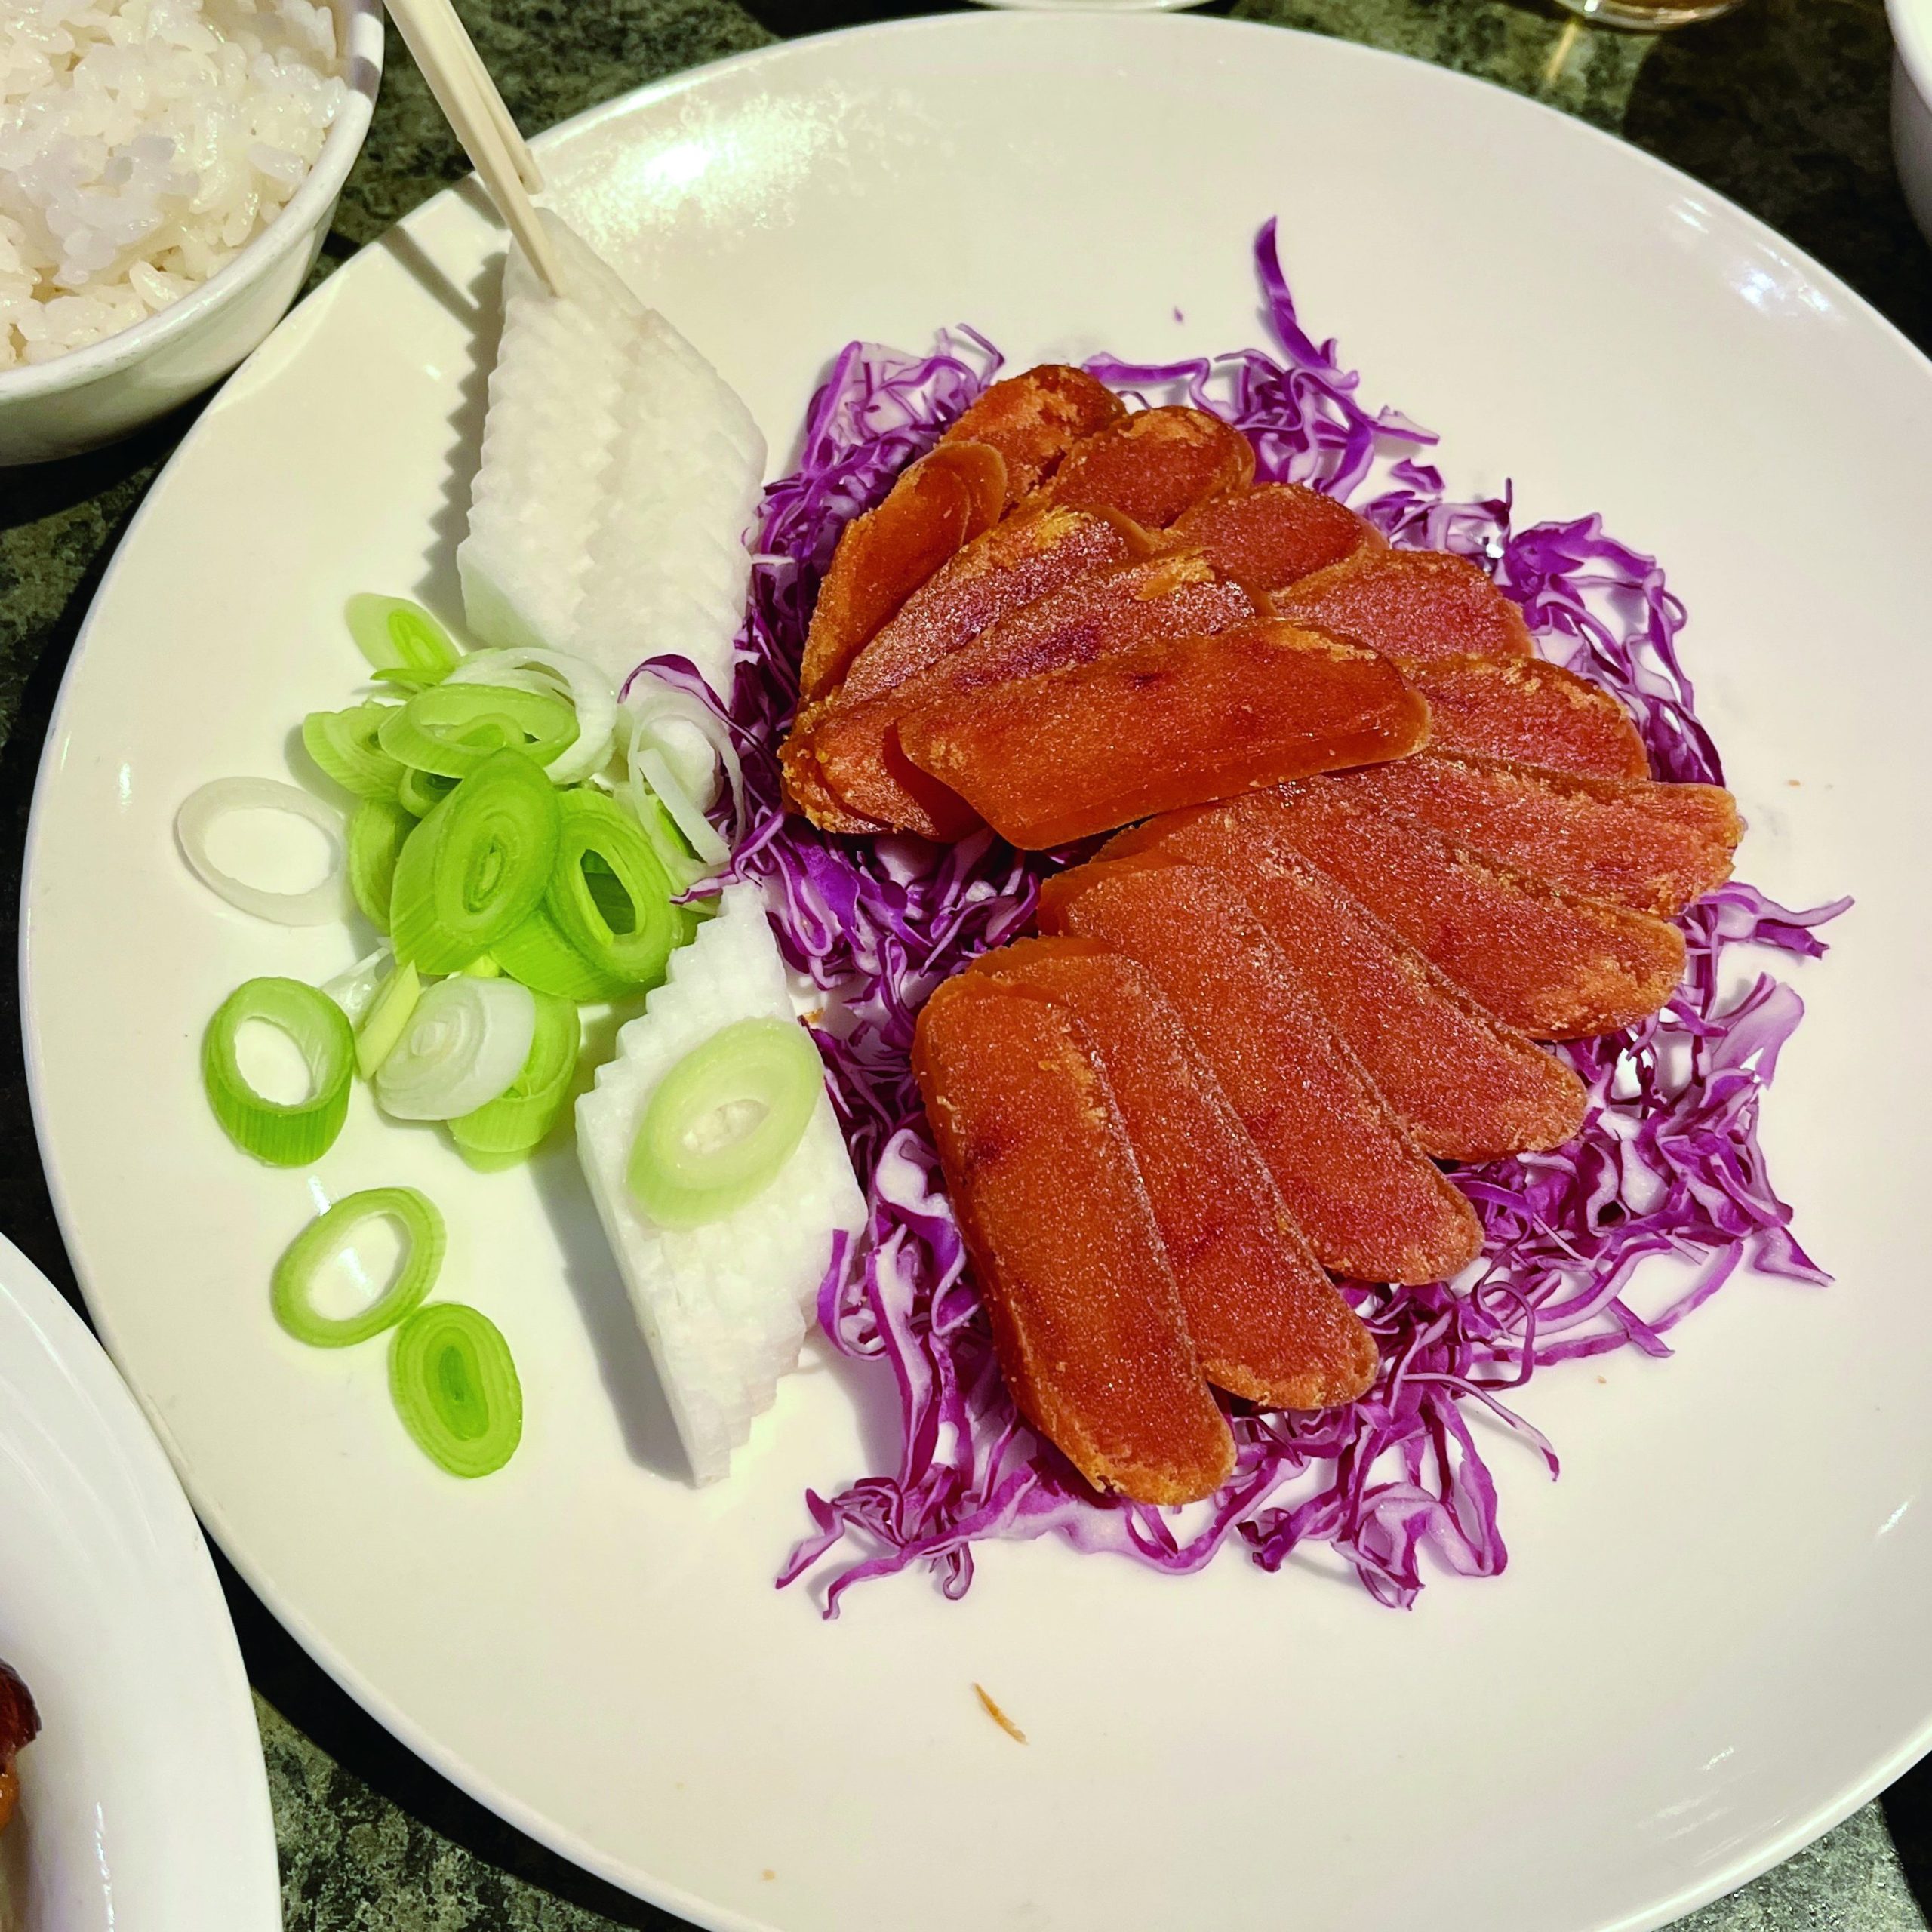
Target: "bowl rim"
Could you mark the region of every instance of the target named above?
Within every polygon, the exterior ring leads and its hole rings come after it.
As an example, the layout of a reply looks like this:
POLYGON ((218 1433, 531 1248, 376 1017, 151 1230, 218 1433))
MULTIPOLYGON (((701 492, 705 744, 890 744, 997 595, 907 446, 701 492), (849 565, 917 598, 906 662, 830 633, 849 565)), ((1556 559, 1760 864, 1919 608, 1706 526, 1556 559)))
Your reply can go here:
POLYGON ((1887 12, 1897 54, 1920 97, 1932 105, 1932 7, 1924 0, 1887 0, 1887 12))
POLYGON ((229 306, 261 274, 309 241, 345 184, 369 130, 383 63, 383 18, 381 0, 331 0, 343 29, 341 71, 346 94, 315 162, 299 187, 266 227, 246 242, 232 260, 180 300, 125 328, 48 361, 0 369, 0 405, 60 393, 125 368, 159 346, 192 330, 202 317, 229 306))

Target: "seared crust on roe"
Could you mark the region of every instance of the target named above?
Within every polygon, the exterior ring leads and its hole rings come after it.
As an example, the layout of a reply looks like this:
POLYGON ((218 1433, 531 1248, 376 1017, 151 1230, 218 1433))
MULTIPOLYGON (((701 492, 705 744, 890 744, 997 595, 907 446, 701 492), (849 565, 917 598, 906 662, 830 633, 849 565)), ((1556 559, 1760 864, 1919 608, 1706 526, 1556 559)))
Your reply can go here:
POLYGON ((1254 1143, 1159 988, 1134 961, 1094 942, 1063 938, 1026 940, 981 957, 968 972, 1048 1000, 1069 1011, 1118 1107, 1177 1281, 1188 1326, 1209 1380, 1231 1392, 1271 1407, 1315 1410, 1355 1399, 1371 1381, 1378 1358, 1372 1337, 1324 1274, 1294 1223, 1254 1143))
POLYGON ((1005 463, 1008 508, 1020 502, 1050 477, 1072 445, 1124 417, 1125 406, 1115 395, 1084 371, 1067 365, 1048 364, 993 384, 954 422, 941 438, 941 447, 957 441, 976 440, 996 449, 1005 463))
POLYGON ((1417 1283, 1447 1278, 1479 1251, 1481 1230, 1468 1202, 1423 1153, 1333 1029, 1258 920, 1211 869, 1152 857, 1088 864, 1055 875, 1043 885, 1038 915, 1043 931, 1094 940, 1136 960, 1161 989, 1260 1149, 1294 1220, 1324 1266, 1364 1280, 1417 1283))
POLYGON ((912 1057, 949 1192, 989 1318, 1002 1371, 1020 1410, 1094 1484, 1149 1503, 1178 1504, 1214 1493, 1233 1469, 1232 1437, 1205 1383, 1155 1217, 1105 1078, 1084 1050, 1071 1017, 1059 1006, 966 974, 941 985, 921 1011, 912 1057))
POLYGON ((1152 820, 1108 842, 1102 859, 1154 852, 1211 866, 1225 878, 1279 946, 1313 998, 1425 1152, 1438 1158, 1475 1161, 1561 1145, 1580 1128, 1588 1103, 1583 1084, 1565 1064, 1501 1021, 1266 826, 1249 823, 1236 832, 1221 808, 1209 807, 1152 820))
POLYGON ((983 443, 962 441, 940 446, 902 472, 884 502, 847 525, 818 591, 801 665, 801 697, 808 700, 835 688, 858 652, 950 556, 998 521, 1005 505, 1006 466, 998 451, 983 443))

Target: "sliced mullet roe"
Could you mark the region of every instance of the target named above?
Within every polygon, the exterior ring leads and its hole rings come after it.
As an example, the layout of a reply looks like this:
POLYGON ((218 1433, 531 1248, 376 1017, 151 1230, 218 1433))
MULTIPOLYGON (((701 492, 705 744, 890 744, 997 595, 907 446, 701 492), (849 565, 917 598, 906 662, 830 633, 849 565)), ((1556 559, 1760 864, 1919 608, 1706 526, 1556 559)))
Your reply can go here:
POLYGON ((1374 810, 1401 813, 1480 854, 1568 889, 1663 916, 1672 916, 1728 878, 1742 825, 1730 793, 1712 785, 1595 780, 1503 762, 1429 753, 1395 767, 1349 774, 1331 782, 1350 800, 1374 810))
POLYGON ((1177 1504, 1212 1494, 1232 1469, 1232 1438, 1202 1377, 1156 1222, 1105 1079, 1085 1052, 1070 1016, 1060 1008, 969 976, 942 984, 920 1013, 912 1060, 1007 1382, 1023 1414, 1094 1485, 1147 1503, 1177 1504))
POLYGON ((1561 1145, 1580 1128, 1588 1103, 1586 1091, 1571 1069, 1494 1016, 1266 826, 1232 827, 1229 814, 1212 807, 1164 817, 1121 835, 1102 850, 1102 860, 1149 852, 1208 866, 1220 873, 1257 916, 1335 1029, 1425 1152, 1438 1158, 1472 1161, 1561 1145))
POLYGON ((841 703, 877 696, 968 642, 1012 611, 1093 571, 1146 556, 1152 542, 1137 527, 1114 513, 1051 508, 1010 517, 961 549, 908 599, 853 661, 841 691, 841 703))
POLYGON ((1038 938, 981 956, 968 972, 1061 1007, 1070 1014, 1116 1103, 1178 1284, 1186 1319, 1207 1377, 1217 1386, 1265 1406, 1315 1410, 1355 1399, 1372 1380, 1377 1357, 1372 1337, 1319 1266, 1287 1211, 1258 1150, 1158 987, 1133 961, 1089 940, 1038 938))
POLYGON ((1453 1275, 1479 1251, 1481 1232, 1469 1204, 1423 1153, 1326 1020, 1278 947, 1217 872, 1205 867, 1144 857, 1082 866, 1047 881, 1038 912, 1043 931, 1095 940, 1137 961, 1166 995, 1260 1150, 1293 1217, 1323 1264, 1361 1279, 1419 1284, 1453 1275))
POLYGON ((835 688, 859 651, 921 585, 967 543, 991 528, 1004 511, 1006 494, 1006 465, 998 451, 986 444, 964 441, 943 445, 903 472, 882 503, 846 526, 819 590, 801 660, 801 694, 808 700, 835 688))
POLYGON ((824 780, 849 809, 897 827, 942 841, 961 838, 980 821, 958 796, 906 758, 898 744, 896 725, 909 711, 1016 676, 1094 660, 1139 643, 1217 632, 1257 617, 1256 602, 1242 587, 1221 580, 1198 554, 1186 553, 1103 569, 1023 606, 973 640, 878 697, 841 705, 826 717, 814 742, 824 780))
POLYGON ((829 708, 828 701, 821 700, 802 708, 779 750, 782 801, 788 811, 804 815, 820 829, 840 835, 872 835, 889 829, 851 810, 829 788, 820 767, 814 741, 816 724, 829 708))
POLYGON ((1014 679, 934 702, 901 718, 898 740, 906 758, 959 795, 1004 838, 1022 848, 1048 848, 1163 811, 1231 795, 1290 778, 1407 755, 1427 738, 1428 709, 1387 661, 1355 645, 1263 621, 1203 638, 1153 643, 1116 652, 1094 663, 1014 679))
POLYGON ((1258 592, 1275 592, 1365 549, 1380 549, 1385 541, 1374 528, 1334 499, 1298 485, 1271 484, 1213 499, 1184 514, 1171 528, 1172 539, 1201 552, 1219 572, 1258 592))
POLYGON ((1533 647, 1521 610, 1475 565, 1451 553, 1378 549, 1364 550, 1295 584, 1275 596, 1276 610, 1286 619, 1346 637, 1401 661, 1423 663, 1454 657, 1529 656, 1533 647))
POLYGON ((1454 658, 1404 667, 1411 682, 1429 702, 1432 715, 1432 749, 1487 755, 1595 777, 1634 779, 1649 777, 1648 758, 1635 727, 1615 697, 1604 687, 1568 670, 1531 657, 1454 658))
POLYGON ((1684 970, 1683 937, 1666 921, 1602 900, 1573 894, 1479 856, 1410 818, 1351 804, 1340 788, 1320 780, 1231 801, 1226 813, 1237 834, 1267 828, 1326 873, 1503 1021, 1538 1039, 1583 1037, 1623 1028, 1657 1011, 1669 998, 1684 970))
POLYGON ((1164 530, 1198 504, 1252 484, 1254 465, 1254 448, 1242 433, 1208 412, 1178 405, 1137 411, 1077 444, 1067 454, 1043 494, 1048 500, 1066 507, 1114 509, 1148 530, 1164 530))
POLYGON ((1125 405, 1110 391, 1083 370, 1066 365, 1044 365, 992 385, 955 420, 941 439, 941 448, 958 441, 975 440, 996 449, 1005 462, 1006 506, 1011 507, 1050 477, 1072 445, 1125 416, 1125 405))

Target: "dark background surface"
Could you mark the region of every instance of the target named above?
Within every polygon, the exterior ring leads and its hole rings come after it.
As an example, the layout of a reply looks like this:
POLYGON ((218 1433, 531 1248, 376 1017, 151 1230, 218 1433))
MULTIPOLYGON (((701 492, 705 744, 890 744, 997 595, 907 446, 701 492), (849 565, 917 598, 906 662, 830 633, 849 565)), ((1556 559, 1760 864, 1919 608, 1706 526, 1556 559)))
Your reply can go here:
MULTIPOLYGON (((1922 347, 1932 346, 1932 254, 1912 225, 1891 171, 1886 122, 1890 43, 1877 0, 1752 0, 1725 20, 1654 40, 1582 29, 1545 7, 1491 0, 1225 0, 1208 9, 1368 42, 1498 81, 1607 128, 1718 189, 1791 236, 1856 286, 1922 347)), ((314 1666, 225 1564, 220 1565, 257 1697, 275 1804, 289 1932, 537 1928, 549 1932, 681 1924, 581 1873, 497 1820, 393 1741, 314 1666)), ((0 899, 14 921, 31 786, 63 666, 94 586, 128 517, 194 413, 190 410, 128 445, 76 461, 0 474, 0 899)), ((531 132, 642 82, 771 39, 946 8, 897 0, 467 0, 462 10, 523 127, 531 132)), ((1914 1900, 1932 1905, 1932 1770, 1919 1768, 1818 1847, 1688 1923, 1706 1932, 1839 1927, 1898 1932, 1926 1924, 1914 1900)), ((316 272, 320 276, 466 167, 394 37, 374 128, 316 272)), ((78 1303, 35 1146, 17 1030, 0 1029, 0 1226, 78 1303)), ((10 931, 0 944, 10 979, 17 952, 10 931)))

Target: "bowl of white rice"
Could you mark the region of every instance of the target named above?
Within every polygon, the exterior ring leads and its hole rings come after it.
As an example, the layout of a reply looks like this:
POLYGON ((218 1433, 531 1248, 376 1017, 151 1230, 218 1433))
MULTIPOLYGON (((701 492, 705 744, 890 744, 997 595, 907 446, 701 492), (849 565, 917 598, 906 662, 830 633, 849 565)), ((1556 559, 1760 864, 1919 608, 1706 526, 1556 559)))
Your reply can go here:
POLYGON ((98 446, 158 417, 226 375, 274 328, 305 281, 368 127, 383 54, 380 0, 0 0, 0 466, 45 460, 98 446))

